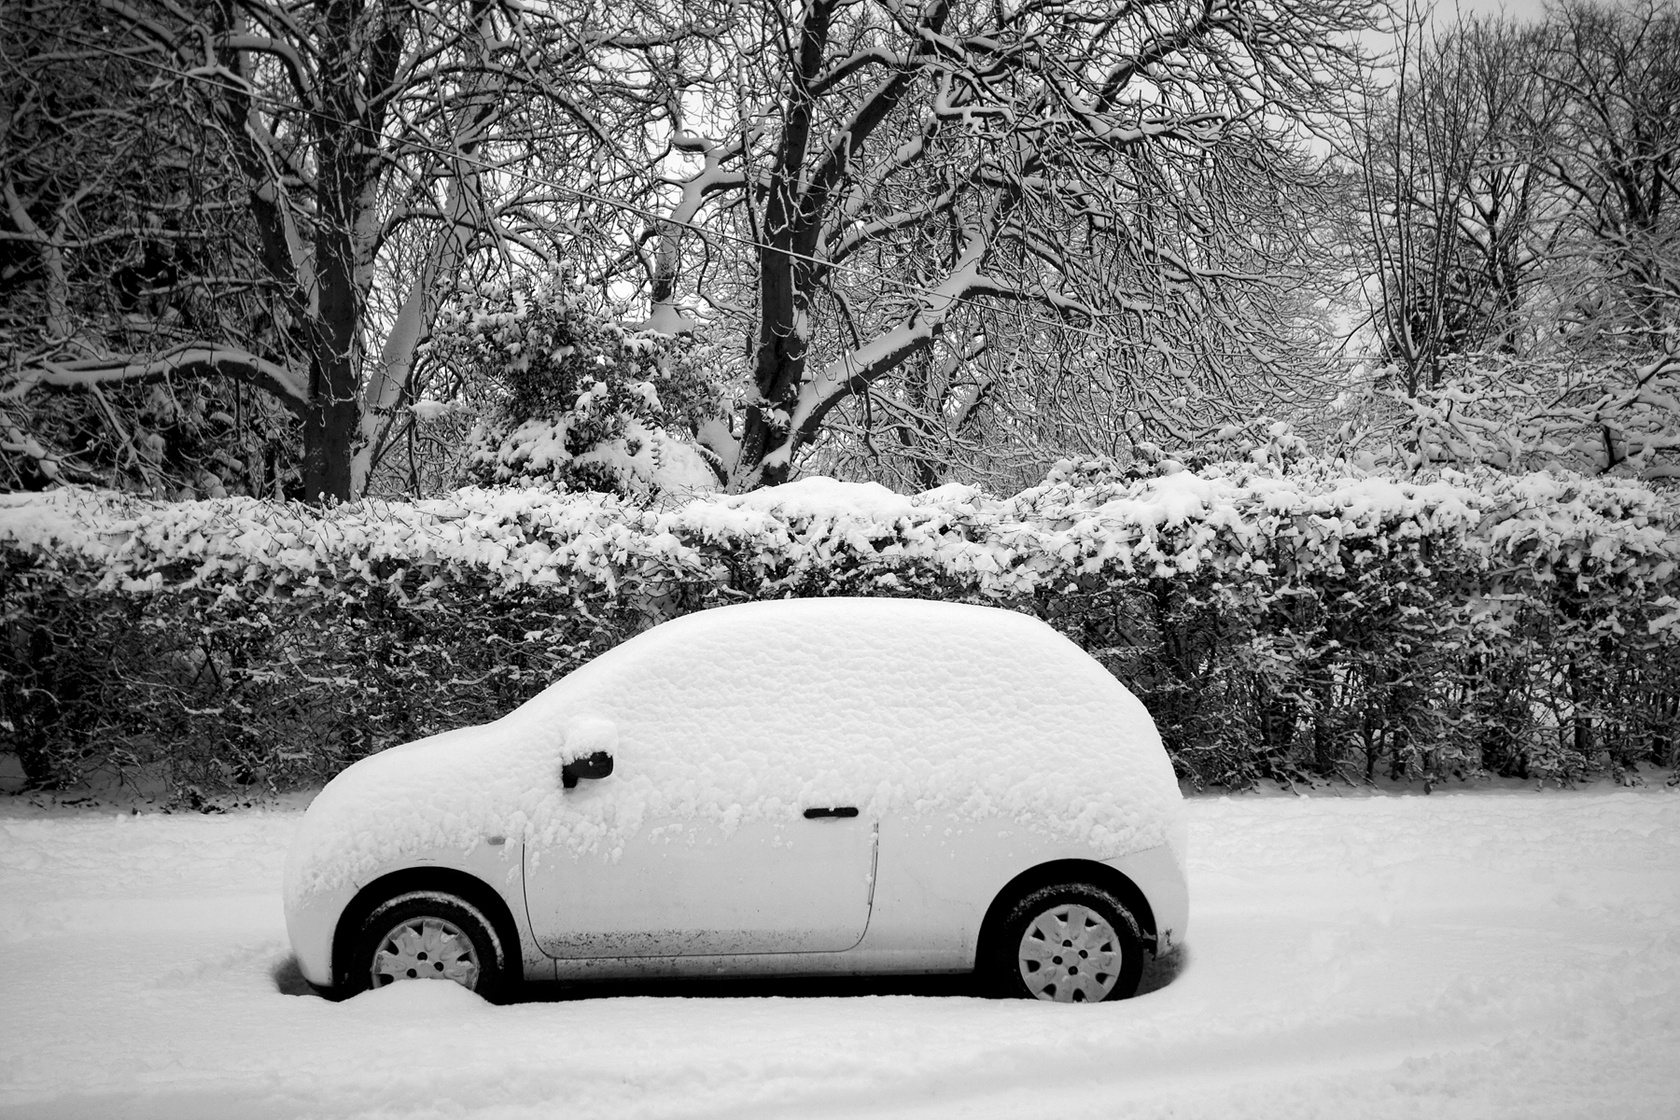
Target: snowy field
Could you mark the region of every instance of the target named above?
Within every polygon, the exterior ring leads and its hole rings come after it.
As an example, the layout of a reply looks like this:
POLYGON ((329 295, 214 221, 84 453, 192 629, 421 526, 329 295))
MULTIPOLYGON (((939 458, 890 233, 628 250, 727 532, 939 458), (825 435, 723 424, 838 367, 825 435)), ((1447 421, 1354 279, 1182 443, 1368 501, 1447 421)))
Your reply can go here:
POLYGON ((0 999, 0 1117, 57 1117, 971 1117, 1680 1117, 1680 794, 1659 788, 1619 792, 1455 792, 1424 796, 1202 798, 1190 802, 1192 918, 1188 953, 1144 981, 1155 990, 1119 1005, 1067 1006, 976 999, 951 980, 874 986, 861 996, 835 986, 635 989, 494 1008, 450 984, 401 984, 336 1006, 303 992, 289 961, 280 908, 280 871, 297 810, 248 811, 222 816, 114 815, 0 803, 0 935, 7 948, 0 999))

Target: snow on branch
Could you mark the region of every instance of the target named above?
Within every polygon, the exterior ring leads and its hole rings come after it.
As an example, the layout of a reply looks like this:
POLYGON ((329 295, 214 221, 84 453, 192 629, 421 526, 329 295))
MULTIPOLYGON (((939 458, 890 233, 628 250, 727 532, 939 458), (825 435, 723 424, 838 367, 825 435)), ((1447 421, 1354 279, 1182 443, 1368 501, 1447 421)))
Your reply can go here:
POLYGON ((66 389, 125 382, 157 380, 171 376, 194 377, 225 377, 245 381, 272 392, 293 411, 301 411, 308 401, 307 381, 286 367, 241 349, 220 347, 204 343, 189 343, 150 357, 123 356, 67 362, 41 361, 39 366, 8 380, 0 398, 16 399, 37 386, 66 389))

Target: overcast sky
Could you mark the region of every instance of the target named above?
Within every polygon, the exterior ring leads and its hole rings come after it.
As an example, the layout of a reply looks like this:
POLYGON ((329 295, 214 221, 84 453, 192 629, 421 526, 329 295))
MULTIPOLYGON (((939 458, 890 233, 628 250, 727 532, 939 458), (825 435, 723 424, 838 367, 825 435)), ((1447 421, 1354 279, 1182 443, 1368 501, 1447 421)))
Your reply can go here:
POLYGON ((1441 0, 1435 10, 1437 21, 1451 22, 1456 8, 1468 14, 1489 15, 1503 12, 1524 22, 1532 22, 1538 20, 1542 14, 1544 6, 1542 0, 1455 0, 1441 0))

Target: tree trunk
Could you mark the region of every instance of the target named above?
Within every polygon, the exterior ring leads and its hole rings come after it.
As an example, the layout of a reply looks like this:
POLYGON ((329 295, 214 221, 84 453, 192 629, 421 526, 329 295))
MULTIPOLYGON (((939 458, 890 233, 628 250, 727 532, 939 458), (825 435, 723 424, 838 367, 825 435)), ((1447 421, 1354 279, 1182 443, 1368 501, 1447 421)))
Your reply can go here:
POLYGON ((349 223, 324 222, 318 238, 319 312, 312 334, 313 349, 309 393, 304 425, 304 498, 310 502, 325 498, 348 502, 353 496, 353 456, 361 418, 358 384, 359 349, 357 332, 359 296, 354 282, 350 238, 343 230, 349 223))
POLYGON ((787 457, 766 465, 763 461, 767 453, 775 447, 780 435, 778 428, 770 423, 763 409, 754 405, 748 409, 731 489, 751 489, 760 486, 774 486, 787 481, 791 466, 792 454, 797 448, 790 445, 787 457))
POLYGON ((313 397, 305 415, 304 428, 303 486, 305 501, 315 502, 324 499, 347 501, 353 497, 352 474, 351 468, 354 438, 359 426, 359 410, 353 394, 335 400, 329 396, 313 397))

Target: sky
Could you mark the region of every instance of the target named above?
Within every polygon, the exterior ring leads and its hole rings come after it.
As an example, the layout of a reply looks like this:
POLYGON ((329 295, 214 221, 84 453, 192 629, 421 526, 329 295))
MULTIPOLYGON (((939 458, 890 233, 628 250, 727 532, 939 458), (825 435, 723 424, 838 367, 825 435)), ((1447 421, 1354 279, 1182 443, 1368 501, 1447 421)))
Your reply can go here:
MULTIPOLYGON (((1502 12, 1522 21, 1536 21, 1542 16, 1544 7, 1542 0, 1459 0, 1457 7, 1467 13, 1481 15, 1494 15, 1502 12)), ((1449 16, 1455 5, 1449 2, 1440 4, 1437 10, 1440 16, 1449 16)))

